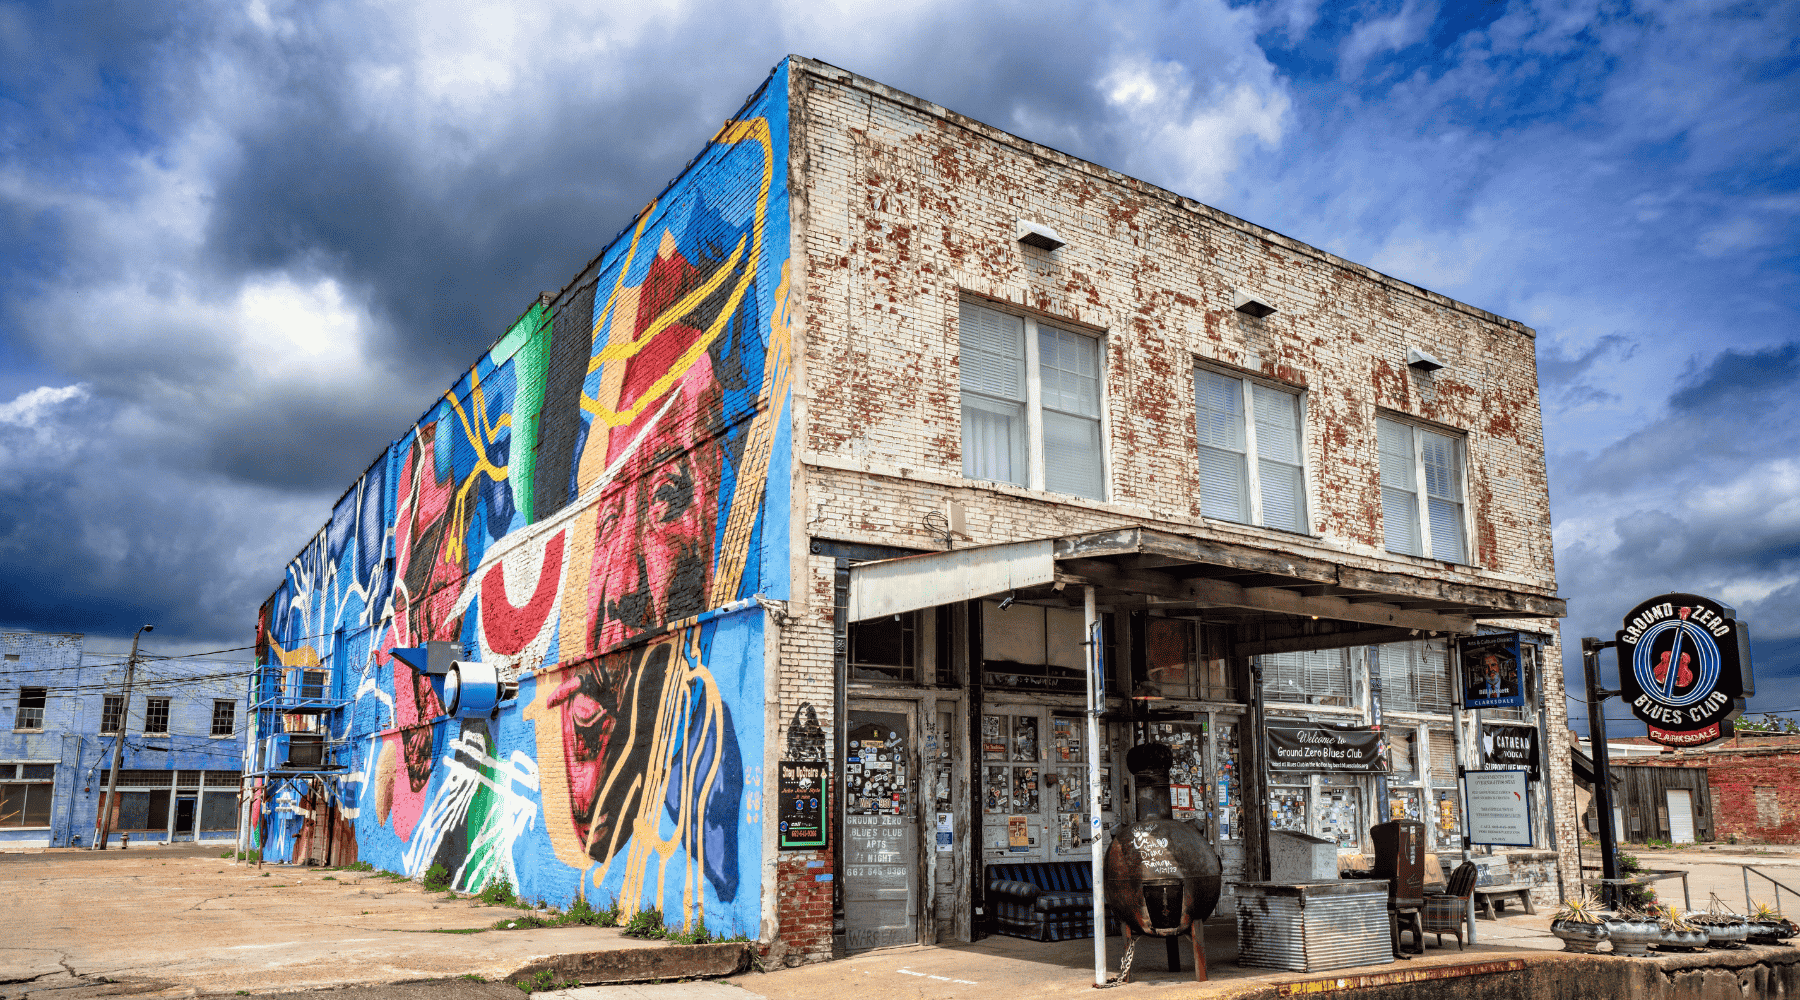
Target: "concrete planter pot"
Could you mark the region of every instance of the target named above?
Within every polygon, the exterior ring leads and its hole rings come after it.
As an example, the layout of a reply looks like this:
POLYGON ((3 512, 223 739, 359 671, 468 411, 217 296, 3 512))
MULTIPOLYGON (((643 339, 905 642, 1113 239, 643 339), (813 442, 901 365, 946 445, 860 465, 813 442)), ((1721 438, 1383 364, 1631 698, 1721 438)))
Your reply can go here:
POLYGON ((1572 920, 1554 920, 1550 926, 1551 933, 1563 940, 1565 950, 1578 953, 1597 953, 1599 945, 1609 939, 1609 932, 1603 923, 1584 923, 1572 920))
POLYGON ((1662 930, 1658 922, 1652 919, 1614 917, 1603 923, 1612 946, 1612 954, 1635 957, 1647 956, 1649 945, 1661 942, 1662 930))

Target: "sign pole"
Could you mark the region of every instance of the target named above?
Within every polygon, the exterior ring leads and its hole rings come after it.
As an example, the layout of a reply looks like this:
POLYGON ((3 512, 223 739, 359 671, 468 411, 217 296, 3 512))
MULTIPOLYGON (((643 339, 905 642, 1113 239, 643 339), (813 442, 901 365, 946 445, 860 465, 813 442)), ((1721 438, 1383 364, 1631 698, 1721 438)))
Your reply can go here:
POLYGON ((1106 986, 1106 933, 1103 872, 1100 767, 1099 717, 1104 708, 1104 661, 1094 586, 1083 587, 1087 661, 1087 749, 1091 882, 1093 889, 1093 947, 1095 986, 1106 986))
MULTIPOLYGON (((1600 650, 1620 644, 1585 636, 1580 642, 1586 686, 1588 716, 1595 782, 1594 799, 1597 811, 1602 862, 1602 879, 1609 880, 1618 878, 1617 833, 1614 827, 1611 782, 1603 703, 1605 699, 1617 693, 1601 689, 1598 659, 1600 650)), ((1609 881, 1603 883, 1602 901, 1608 907, 1614 906, 1617 894, 1615 886, 1609 881)))

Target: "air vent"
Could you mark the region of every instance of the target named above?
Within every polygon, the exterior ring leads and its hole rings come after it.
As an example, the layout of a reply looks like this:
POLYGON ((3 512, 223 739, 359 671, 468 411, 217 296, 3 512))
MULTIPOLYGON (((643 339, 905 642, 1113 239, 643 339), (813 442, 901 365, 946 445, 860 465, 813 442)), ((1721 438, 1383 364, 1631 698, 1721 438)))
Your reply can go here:
POLYGON ((1276 312, 1276 308, 1265 301, 1255 293, 1240 289, 1233 289, 1233 301, 1235 310, 1255 318, 1263 318, 1276 312))
POLYGON ((1412 368, 1423 373, 1430 373, 1446 367, 1432 355, 1418 348, 1411 347, 1407 348, 1407 365, 1412 368))
POLYGON ((1017 219, 1016 239, 1023 244, 1046 251, 1055 251, 1068 243, 1055 230, 1048 226, 1022 219, 1017 219))

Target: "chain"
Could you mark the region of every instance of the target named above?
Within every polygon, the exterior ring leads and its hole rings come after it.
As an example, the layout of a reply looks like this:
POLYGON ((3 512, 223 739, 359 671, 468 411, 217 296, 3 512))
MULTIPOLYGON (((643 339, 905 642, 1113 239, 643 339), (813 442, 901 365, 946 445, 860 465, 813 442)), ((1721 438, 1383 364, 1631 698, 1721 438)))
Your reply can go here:
POLYGON ((1127 980, 1133 960, 1136 946, 1144 937, 1140 935, 1132 938, 1121 961, 1120 974, 1095 988, 1109 988, 1123 984, 1127 980))

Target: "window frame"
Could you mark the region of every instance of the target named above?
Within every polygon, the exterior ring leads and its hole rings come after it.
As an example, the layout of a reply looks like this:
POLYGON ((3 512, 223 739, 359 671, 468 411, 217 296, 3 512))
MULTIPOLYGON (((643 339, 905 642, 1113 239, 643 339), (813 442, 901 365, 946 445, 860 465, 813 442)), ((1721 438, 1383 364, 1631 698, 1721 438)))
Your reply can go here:
POLYGON ((22 732, 40 732, 44 730, 44 721, 47 711, 49 696, 49 687, 34 685, 26 686, 22 685, 18 689, 13 731, 22 732), (39 703, 31 710, 36 712, 35 725, 27 724, 27 709, 26 702, 29 698, 39 703), (28 692, 37 692, 29 696, 28 692))
POLYGON ((210 733, 211 738, 228 738, 236 734, 236 701, 228 699, 214 699, 213 704, 213 710, 210 733), (226 709, 225 726, 225 731, 220 733, 220 716, 221 708, 226 709))
POLYGON ((142 733, 147 736, 152 735, 162 736, 170 734, 170 726, 172 711, 172 698, 165 697, 161 698, 152 697, 146 699, 146 707, 142 733), (162 728, 158 729, 151 728, 159 703, 162 710, 161 724, 162 728))
POLYGON ((1474 538, 1469 486, 1468 435, 1466 431, 1429 424, 1400 414, 1377 412, 1376 475, 1383 515, 1383 547, 1386 552, 1466 566, 1475 566, 1472 542, 1474 538), (1387 531, 1387 496, 1383 478, 1380 432, 1382 423, 1389 423, 1406 429, 1411 443, 1410 458, 1413 487, 1411 492, 1414 522, 1420 551, 1414 552, 1392 547, 1387 531), (1428 479, 1425 465, 1423 433, 1447 440, 1454 450, 1455 473, 1459 496, 1456 500, 1462 537, 1462 551, 1456 559, 1436 554, 1431 531, 1430 501, 1434 498, 1428 489, 1428 479))
POLYGON ((1309 391, 1305 388, 1214 365, 1201 360, 1193 365, 1191 395, 1194 402, 1195 461, 1201 516, 1212 520, 1310 536, 1315 535, 1313 517, 1313 470, 1308 458, 1309 391), (1200 394, 1202 373, 1239 382, 1240 391, 1243 446, 1242 452, 1245 519, 1241 520, 1207 513, 1201 448, 1226 451, 1202 440, 1200 394), (1295 407, 1296 431, 1296 452, 1300 474, 1300 507, 1297 527, 1291 528, 1267 523, 1263 498, 1261 464, 1264 460, 1258 435, 1255 396, 1257 387, 1291 396, 1295 407))
POLYGON ((127 714, 124 695, 103 695, 99 735, 121 735, 125 730, 127 714), (108 722, 110 716, 113 724, 109 727, 108 722))
MULTIPOLYGON (((1108 343, 1107 333, 1084 329, 1072 323, 1043 319, 1024 311, 1004 308, 987 300, 965 297, 958 299, 958 402, 959 437, 963 458, 961 477, 974 482, 990 482, 1097 502, 1109 502, 1115 494, 1110 456, 1111 435, 1107 389, 1108 343), (1026 473, 1024 481, 982 478, 971 475, 966 421, 962 418, 966 397, 972 393, 983 399, 998 398, 967 386, 962 379, 963 348, 962 311, 971 308, 982 309, 1023 321, 1023 374, 1025 399, 1016 402, 1023 406, 1025 423, 1023 444, 1026 473), (1051 489, 1047 484, 1045 453, 1045 405, 1040 344, 1040 328, 1090 340, 1094 347, 1097 415, 1093 418, 1098 426, 1099 438, 1098 447, 1100 496, 1093 497, 1051 489)), ((1068 415, 1064 410, 1049 407, 1050 412, 1068 415)))

